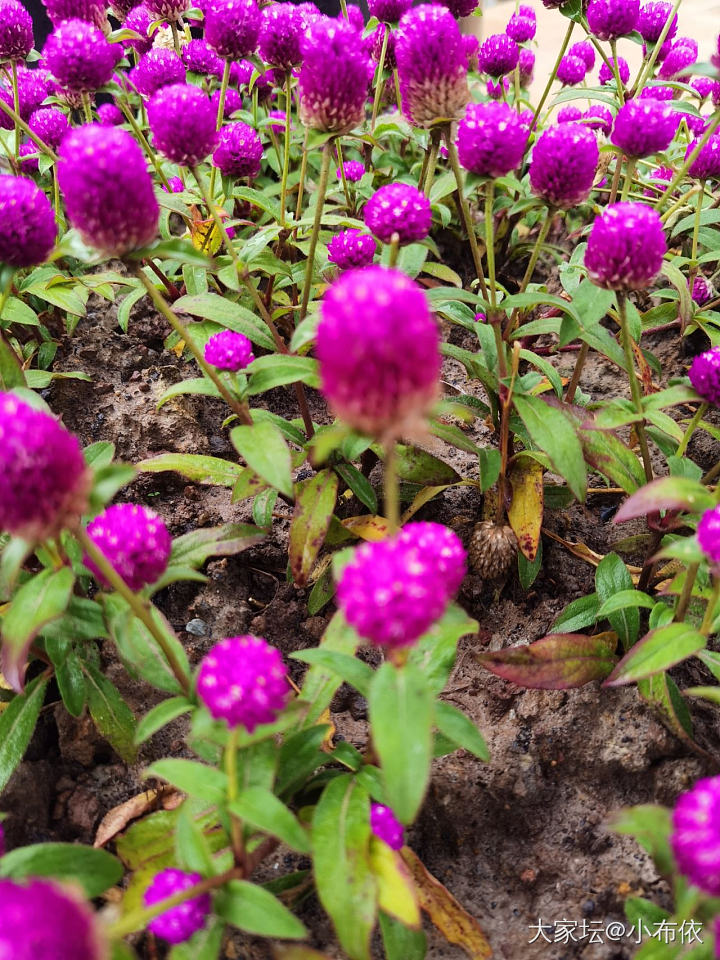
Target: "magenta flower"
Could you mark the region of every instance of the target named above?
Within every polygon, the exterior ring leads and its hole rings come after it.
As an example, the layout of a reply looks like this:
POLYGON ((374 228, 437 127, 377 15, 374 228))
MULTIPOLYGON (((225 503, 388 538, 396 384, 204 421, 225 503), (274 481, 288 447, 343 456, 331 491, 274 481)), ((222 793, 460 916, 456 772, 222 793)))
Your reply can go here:
POLYGON ((400 850, 404 844, 404 827, 397 819, 390 807, 372 801, 370 815, 370 824, 373 834, 388 845, 392 850, 400 850))
POLYGON ((581 110, 577 107, 573 105, 567 105, 558 111, 557 118, 557 123, 559 124, 571 122, 575 122, 581 120, 583 115, 581 110))
POLYGON ((50 36, 45 44, 44 53, 45 61, 53 76, 64 88, 73 93, 86 93, 95 91, 110 81, 115 68, 119 51, 116 45, 110 44, 100 30, 84 20, 73 19, 62 22, 50 36))
MULTIPOLYGON (((346 4, 348 18, 348 22, 361 34, 364 29, 365 23, 363 14, 361 9, 358 5, 351 3, 346 4)), ((316 15, 320 16, 320 12, 314 4, 299 4, 298 8, 306 6, 313 7, 315 11, 316 15)), ((306 30, 307 24, 307 14, 303 13, 303 19, 306 30)), ((343 19, 342 10, 338 15, 338 19, 343 19)))
POLYGON ((421 4, 404 15, 400 22, 396 37, 396 54, 403 112, 410 123, 419 126, 428 126, 438 120, 455 118, 463 111, 470 98, 467 82, 468 65, 461 34, 457 23, 449 10, 438 4, 421 4))
MULTIPOLYGON (((87 534, 132 591, 137 591, 156 582, 163 574, 168 566, 172 545, 171 537, 162 519, 151 509, 138 504, 124 503, 109 507, 88 525, 87 534)), ((90 558, 85 556, 83 562, 100 584, 108 586, 103 576, 90 558)))
POLYGON ((200 88, 186 84, 179 84, 164 87, 155 94, 148 106, 148 119, 154 143, 158 150, 174 163, 194 167, 212 152, 216 143, 216 114, 209 98, 200 88))
MULTIPOLYGON (((357 182, 361 180, 365 173, 365 168, 363 163, 359 161, 345 161, 343 167, 346 181, 351 182, 357 182)), ((338 167, 336 173, 339 181, 342 177, 340 168, 338 167)))
POLYGON ((197 694, 215 719, 226 721, 230 728, 243 727, 252 734, 258 725, 273 723, 284 708, 290 692, 286 671, 280 653, 262 638, 246 635, 225 639, 214 645, 201 662, 197 680, 197 694))
POLYGON ((340 270, 365 267, 372 263, 377 247, 374 239, 369 235, 354 229, 349 229, 340 232, 333 237, 328 244, 328 258, 330 262, 335 264, 340 270))
POLYGON ((78 19, 91 23, 101 30, 107 23, 106 8, 104 0, 42 0, 54 27, 56 27, 65 21, 78 19))
POLYGON ((168 178, 168 187, 162 186, 163 191, 170 193, 179 193, 184 191, 184 185, 182 179, 177 176, 168 178))
POLYGON ((556 74, 557 79, 565 86, 573 86, 579 84, 584 80, 587 68, 583 59, 577 56, 566 54, 560 61, 556 74))
POLYGON ((480 176, 497 177, 503 176, 520 166, 528 136, 528 131, 515 110, 505 103, 472 103, 467 106, 465 115, 457 127, 457 146, 460 163, 466 169, 480 176))
POLYGON ((34 43, 32 18, 23 5, 17 0, 0 0, 0 63, 25 60, 33 48, 34 43))
POLYGON ((368 0, 368 9, 371 17, 375 17, 382 22, 387 23, 396 23, 409 9, 411 5, 411 0, 368 0))
POLYGON ((205 76, 221 77, 223 72, 223 62, 207 42, 201 39, 193 39, 181 49, 182 60, 186 68, 190 72, 205 76))
MULTIPOLYGON (((671 845, 678 869, 690 882, 711 896, 720 896, 720 777, 700 779, 690 791, 681 794, 676 803, 672 817, 673 831, 671 837, 671 845)), ((716 508, 709 512, 715 515, 716 526, 713 537, 713 553, 720 560, 718 545, 720 525, 720 511, 716 508)))
POLYGON ((141 55, 147 53, 152 47, 153 39, 148 35, 149 26, 158 18, 149 9, 145 3, 136 6, 127 14, 123 26, 126 29, 134 31, 140 36, 136 38, 125 40, 125 45, 135 50, 141 55))
POLYGON ((612 128, 613 121, 613 117, 610 111, 602 105, 591 106, 584 114, 585 125, 591 129, 600 130, 605 136, 609 135, 612 128))
POLYGON ((666 80, 679 79, 691 67, 696 63, 698 56, 698 46, 696 41, 690 38, 682 37, 673 44, 663 61, 658 72, 659 78, 666 80))
POLYGON ((380 23, 374 31, 367 37, 363 41, 369 54, 374 61, 378 64, 381 56, 386 31, 388 37, 385 51, 384 68, 394 70, 397 65, 395 54, 395 33, 389 26, 384 23, 380 23))
POLYGON ((19 148, 18 153, 21 171, 26 174, 31 174, 39 170, 38 147, 32 142, 23 142, 19 148))
POLYGON ((643 289, 650 286, 660 271, 667 245, 660 217, 654 209, 645 203, 635 202, 624 202, 608 207, 595 220, 589 235, 584 261, 590 279, 600 287, 624 292, 643 289))
POLYGON ((50 880, 31 878, 21 881, 0 878, 0 955, 17 960, 106 960, 107 948, 95 923, 93 912, 74 892, 50 880))
POLYGON ((189 3, 185 0, 144 0, 153 15, 153 20, 162 19, 170 21, 175 21, 179 20, 188 8, 189 3))
POLYGON ((316 352, 319 361, 323 392, 334 414, 356 429, 375 436, 400 435, 413 423, 424 418, 437 396, 440 367, 439 334, 424 293, 417 283, 399 271, 370 265, 364 269, 347 271, 329 288, 321 303, 316 352))
POLYGON ((636 27, 639 16, 639 0, 589 0, 586 13, 590 32, 601 40, 613 40, 631 33, 636 27))
POLYGON ((715 347, 695 357, 689 371, 689 378, 694 390, 707 402, 720 407, 720 347, 715 347))
MULTIPOLYGON (((521 13, 513 14, 508 23, 505 32, 515 43, 520 44, 525 43, 531 40, 535 37, 537 27, 536 18, 533 10, 531 16, 525 15, 521 13)), ((533 8, 524 8, 531 10, 533 8)))
POLYGON ((716 98, 720 89, 720 82, 707 77, 698 76, 690 80, 690 84, 700 101, 703 102, 709 98, 716 98))
POLYGON ((530 168, 530 185, 533 193, 543 198, 547 203, 557 207, 568 208, 583 202, 588 198, 595 176, 599 160, 599 151, 594 134, 580 124, 564 124, 548 127, 534 144, 530 168))
POLYGON ((113 103, 102 103, 97 108, 97 112, 98 122, 103 126, 114 126, 121 125, 124 121, 124 117, 121 110, 113 103))
POLYGON ((420 241, 429 234, 432 218, 430 202, 415 186, 402 183, 393 183, 382 187, 374 193, 367 203, 364 210, 364 219, 367 226, 383 243, 390 243, 395 236, 401 246, 420 241))
POLYGON ((442 4, 446 7, 456 19, 469 16, 476 10, 478 0, 441 0, 442 4))
POLYGON ((71 131, 64 139, 59 152, 58 177, 70 223, 78 229, 86 243, 108 256, 121 257, 133 250, 148 244, 156 237, 159 211, 152 182, 142 150, 129 133, 117 127, 87 125, 71 131))
MULTIPOLYGON (((10 393, 0 393, 0 530, 36 543, 57 534, 64 527, 74 524, 86 508, 89 476, 78 440, 51 415, 34 409, 10 393)), ((28 185, 35 188, 30 181, 24 180, 28 185)))
POLYGON ((567 52, 569 56, 576 56, 583 60, 587 71, 592 70, 595 64, 595 49, 590 41, 581 41, 570 46, 567 52))
MULTIPOLYGON (((688 174, 692 177, 699 180, 715 180, 720 178, 720 134, 715 133, 710 137, 688 169, 688 174)), ((695 150, 699 142, 699 137, 688 145, 685 155, 686 159, 695 150)))
POLYGON ((480 43, 478 38, 471 34, 463 34, 462 39, 463 49, 467 60, 468 68, 472 69, 477 67, 480 43))
POLYGON ((256 131, 247 124, 240 122, 234 122, 222 128, 220 132, 217 146, 213 154, 213 163, 226 176, 254 178, 259 174, 263 152, 262 142, 256 131))
POLYGON ((248 338, 231 330, 224 330, 211 336, 205 345, 204 358, 207 363, 218 369, 233 372, 238 372, 246 367, 255 359, 252 349, 252 345, 248 338))
POLYGON ((221 57, 233 60, 243 59, 255 53, 261 28, 261 14, 255 0, 208 0, 205 11, 205 39, 221 57))
MULTIPOLYGON (((224 104, 223 115, 224 119, 229 119, 243 107, 243 99, 241 93, 231 88, 227 88, 224 104)), ((216 90, 211 97, 211 102, 213 110, 213 115, 216 116, 219 108, 220 96, 220 90, 216 90)))
MULTIPOLYGON (((209 893, 205 893, 187 900, 165 911, 149 922, 148 927, 155 935, 173 944, 183 943, 192 937, 194 933, 203 928, 212 905, 209 893)), ((188 890, 199 883, 204 878, 198 873, 190 873, 171 868, 167 868, 156 874, 144 894, 143 903, 148 907, 188 890)))
POLYGON ((292 3, 272 3, 262 11, 262 20, 259 38, 259 53, 264 62, 288 71, 301 62, 301 39, 305 26, 302 14, 292 3))
POLYGON ((519 79, 522 87, 527 87, 531 84, 534 75, 535 55, 531 49, 525 47, 520 49, 519 58, 519 79))
POLYGON ((58 148, 69 127, 69 122, 67 116, 57 108, 51 107, 45 107, 35 111, 29 119, 29 128, 47 145, 54 149, 58 148))
POLYGON ((357 548, 352 559, 344 568, 338 586, 337 597, 339 606, 348 622, 360 636, 377 645, 400 648, 412 645, 443 615, 450 601, 459 588, 466 573, 466 553, 457 535, 438 523, 410 523, 397 534, 380 542, 367 542, 357 548))
POLYGON ((152 97, 158 90, 165 86, 184 83, 186 78, 185 68, 180 58, 174 51, 163 48, 153 48, 146 54, 142 56, 137 65, 132 71, 131 78, 138 92, 148 98, 152 97))
MULTIPOLYGON (((664 27, 672 12, 672 3, 659 0, 659 2, 649 2, 640 8, 637 24, 637 28, 646 43, 657 43, 664 27)), ((678 23, 677 15, 675 14, 665 40, 672 40, 677 31, 678 23)))
POLYGON ((481 45, 478 55, 479 71, 485 73, 496 79, 512 72, 518 64, 519 58, 519 49, 517 43, 506 34, 497 34, 489 36, 481 45))
MULTIPOLYGON (((600 65, 599 74, 599 81, 601 85, 606 85, 615 81, 615 76, 613 67, 614 61, 612 57, 608 59, 608 65, 604 62, 600 65)), ((630 69, 626 60, 618 56, 617 60, 619 77, 622 84, 626 84, 630 76, 630 69)))
MULTIPOLYGON (((52 208, 44 193, 28 179, 9 175, 0 175, 0 262, 16 267, 27 267, 43 263, 49 255, 54 245, 56 234, 56 226, 52 208)), ((37 153, 37 149, 33 144, 33 151, 37 153)))
POLYGON ((610 140, 628 156, 636 158, 647 157, 667 149, 673 139, 678 123, 678 116, 670 106, 658 100, 646 99, 634 99, 629 101, 619 110, 615 120, 610 140))
POLYGON ((665 188, 665 185, 673 179, 674 173, 672 169, 668 167, 660 167, 653 170, 650 176, 650 186, 644 190, 643 195, 652 198, 658 198, 665 188))
POLYGON ((714 294, 712 287, 706 278, 702 276, 697 276, 694 281, 691 292, 691 297, 694 302, 701 306, 713 298, 714 294))

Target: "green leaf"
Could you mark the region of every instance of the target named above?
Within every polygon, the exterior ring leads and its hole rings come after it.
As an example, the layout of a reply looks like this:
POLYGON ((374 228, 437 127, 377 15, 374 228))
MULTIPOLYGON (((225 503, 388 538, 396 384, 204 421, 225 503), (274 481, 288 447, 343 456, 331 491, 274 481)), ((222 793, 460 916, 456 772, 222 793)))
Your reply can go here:
POLYGON ((251 311, 237 303, 216 294, 208 293, 194 296, 183 296, 173 303, 174 311, 200 317, 217 323, 226 328, 242 334, 259 346, 272 351, 275 351, 275 343, 265 324, 254 315, 251 311))
POLYGON ((427 938, 424 931, 411 929, 380 910, 379 917, 379 923, 385 952, 386 960, 424 960, 427 947, 427 938))
POLYGON ((122 879, 123 869, 120 860, 103 850, 72 843, 43 843, 21 847, 6 853, 0 860, 0 876, 17 880, 35 876, 51 877, 68 882, 79 884, 88 898, 96 898, 122 879))
POLYGON ((575 431, 561 411, 551 406, 538 397, 514 395, 513 400, 516 410, 534 443, 548 455, 555 471, 565 478, 575 497, 581 502, 586 498, 587 476, 582 447, 575 431))
POLYGON ((7 391, 12 390, 17 387, 26 387, 26 379, 19 360, 16 353, 7 342, 0 330, 0 389, 7 391))
POLYGON ((248 466, 272 486, 288 497, 292 497, 293 491, 290 450, 280 430, 273 424, 267 421, 261 421, 253 424, 235 427, 231 432, 231 441, 240 454, 246 461, 248 466))
POLYGON ((396 445, 397 469, 399 479, 406 482, 424 485, 438 485, 454 483, 462 479, 456 470, 437 457, 419 448, 403 444, 396 445))
POLYGON ((450 604, 442 618, 434 624, 432 628, 417 641, 410 653, 410 662, 416 664, 424 674, 434 694, 438 694, 443 690, 455 663, 458 642, 462 636, 478 633, 478 623, 469 617, 467 613, 456 604, 450 604))
POLYGON ((173 384, 162 394, 157 404, 158 411, 166 402, 180 395, 198 395, 216 397, 220 397, 220 394, 215 384, 206 377, 183 380, 173 384))
POLYGON ((197 529, 173 539, 170 566, 180 566, 200 569, 211 556, 228 556, 236 554, 261 541, 266 534, 257 527, 241 523, 227 523, 220 526, 197 529))
POLYGON ((699 631, 684 623, 671 623, 646 634, 626 655, 618 664, 611 675, 605 682, 605 686, 617 686, 633 682, 668 669, 704 649, 708 640, 699 631))
POLYGON ((145 772, 145 777, 156 777, 164 780, 191 796, 195 796, 215 805, 224 803, 227 792, 227 776, 221 771, 202 763, 186 759, 172 758, 167 758, 154 762, 145 772))
POLYGON ((206 483, 219 486, 233 487, 245 469, 237 463, 219 458, 188 454, 179 454, 171 453, 162 455, 139 462, 136 467, 141 471, 153 473, 171 471, 177 472, 191 481, 198 483, 206 483))
POLYGON ((479 453, 479 471, 481 492, 485 494, 497 481, 500 473, 501 465, 501 457, 500 452, 496 449, 481 449, 479 453))
POLYGON ((342 775, 332 780, 323 793, 315 810, 312 826, 312 844, 315 880, 319 898, 332 920, 342 948, 352 960, 370 960, 370 937, 376 918, 376 884, 370 868, 369 853, 370 830, 369 821, 370 807, 368 793, 349 775, 342 775))
POLYGON ((502 678, 526 687, 544 689, 566 689, 580 686, 597 679, 602 679, 610 673, 616 661, 614 654, 617 639, 614 633, 597 634, 591 637, 580 634, 550 634, 534 643, 474 655, 484 667, 502 678))
POLYGON ((373 488, 369 481, 353 464, 347 463, 335 464, 333 468, 335 472, 344 482, 360 501, 373 514, 377 514, 378 510, 378 504, 377 497, 373 488))
POLYGON ((612 821, 611 826, 616 833, 633 836, 638 842, 653 858, 661 875, 669 875, 673 872, 674 864, 669 842, 672 826, 670 809, 656 805, 644 804, 623 809, 612 821))
POLYGON ((621 589, 618 593, 611 595, 602 604, 600 608, 597 612, 597 619, 607 618, 608 615, 627 608, 638 608, 638 607, 650 609, 655 605, 656 601, 644 592, 633 589, 621 589))
POLYGON ((353 686, 365 697, 369 696, 370 686, 374 675, 371 668, 367 664, 353 656, 321 647, 291 653, 291 657, 297 660, 322 667, 334 673, 343 681, 353 686))
POLYGON ((490 754, 485 739, 472 721, 460 710, 451 704, 444 701, 438 701, 435 708, 435 723, 439 731, 457 746, 467 750, 483 761, 488 762, 490 758, 490 754))
POLYGON ((2 322, 4 326, 14 323, 22 325, 38 326, 39 322, 37 314, 22 300, 12 296, 8 298, 2 311, 2 322))
POLYGON ((218 960, 224 935, 225 925, 222 921, 212 918, 208 924, 198 931, 188 940, 183 943, 175 945, 170 951, 167 960, 218 960))
POLYGON ((596 623, 600 602, 596 592, 571 602, 554 622, 551 629, 551 633, 575 633, 596 623))
POLYGON ((19 588, 1 624, 2 648, 2 671, 10 686, 19 693, 23 688, 27 654, 33 640, 48 623, 60 617, 67 608, 72 594, 74 576, 70 568, 64 566, 59 570, 46 569, 34 576, 19 588))
MULTIPOLYGON (((613 552, 603 558, 598 565, 595 578, 597 595, 602 605, 622 591, 632 591, 633 587, 632 579, 626 566, 619 556, 613 552)), ((637 641, 640 625, 640 617, 636 606, 624 606, 607 616, 612 628, 618 635, 624 650, 628 649, 637 641)))
POLYGON ((307 931, 301 922, 275 897, 269 891, 246 881, 232 880, 216 896, 214 903, 215 911, 221 918, 243 931, 261 936, 283 939, 301 939, 307 936, 307 931))
MULTIPOLYGON (((329 705, 342 680, 334 671, 319 664, 311 667, 304 678, 300 697, 301 703, 309 705, 304 721, 305 726, 316 723, 324 711, 329 705)), ((331 619, 321 640, 319 649, 339 652, 352 657, 361 642, 359 637, 346 621, 341 612, 337 611, 331 619)))
POLYGON ((338 478, 332 470, 322 470, 307 480, 303 481, 297 485, 294 511, 290 527, 289 542, 289 556, 290 570, 296 585, 302 587, 306 585, 327 534, 335 507, 338 488, 338 478))
POLYGON ((297 356, 286 354, 273 354, 257 358, 244 371, 250 378, 249 386, 247 392, 248 396, 257 395, 278 386, 295 383, 299 381, 315 388, 319 387, 319 377, 317 369, 317 362, 314 358, 297 356))
POLYGON ((79 717, 85 708, 87 700, 87 691, 86 682, 82 667, 82 663, 77 653, 72 650, 65 655, 60 663, 56 665, 55 677, 61 697, 66 708, 72 716, 79 717))
POLYGON ((193 709, 192 705, 183 697, 177 696, 163 701, 151 709, 138 723, 135 734, 135 743, 139 746, 161 729, 174 720, 193 709))
POLYGON ((242 791, 236 800, 228 804, 228 809, 242 820, 254 828, 278 839, 295 851, 302 853, 310 853, 310 841, 307 832, 294 815, 271 791, 258 787, 251 787, 242 791))
POLYGON ((433 693, 423 672, 412 662, 399 669, 386 661, 377 671, 372 682, 368 704, 373 743, 381 764, 388 804, 402 823, 408 824, 414 819, 422 803, 429 780, 432 753, 433 693))
POLYGON ((92 664, 85 662, 82 667, 85 674, 88 706, 92 718, 99 732, 110 744, 124 761, 131 764, 136 758, 135 734, 135 717, 115 686, 92 664))
POLYGON ((328 724, 316 724, 307 729, 301 730, 287 737, 282 744, 278 766, 276 789, 277 794, 288 799, 302 787, 305 782, 327 758, 320 748, 331 729, 328 724))
MULTIPOLYGON (((31 740, 44 699, 48 678, 38 677, 28 684, 24 692, 13 699, 0 715, 0 792, 4 789, 16 767, 20 762, 31 740)), ((0 858, 1 865, 4 858, 0 858)))
POLYGON ((712 493, 698 481, 683 477, 673 477, 667 476, 651 481, 632 495, 622 504, 613 521, 618 523, 664 510, 685 510, 693 512, 702 512, 711 508, 714 504, 712 493))

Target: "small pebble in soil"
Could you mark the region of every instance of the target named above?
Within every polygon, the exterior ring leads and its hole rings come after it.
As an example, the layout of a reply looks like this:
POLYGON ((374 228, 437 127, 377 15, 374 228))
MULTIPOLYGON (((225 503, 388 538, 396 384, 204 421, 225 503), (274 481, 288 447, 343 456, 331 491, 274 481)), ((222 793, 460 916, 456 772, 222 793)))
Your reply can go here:
POLYGON ((187 623, 185 627, 186 632, 187 632, 194 636, 203 637, 209 635, 209 628, 205 621, 198 618, 194 618, 187 623))

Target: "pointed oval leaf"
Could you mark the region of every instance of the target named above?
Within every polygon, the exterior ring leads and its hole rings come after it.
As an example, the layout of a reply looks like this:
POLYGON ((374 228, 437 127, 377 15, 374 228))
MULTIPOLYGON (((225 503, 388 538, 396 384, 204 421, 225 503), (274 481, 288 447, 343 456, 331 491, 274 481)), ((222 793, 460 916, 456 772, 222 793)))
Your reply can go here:
POLYGON ((292 497, 293 491, 290 450, 280 430, 269 421, 260 421, 249 425, 245 425, 234 428, 231 433, 231 441, 249 467, 272 486, 288 497, 292 497))
POLYGON ((545 689, 563 689, 581 686, 592 681, 605 678, 611 671, 617 661, 613 653, 618 637, 613 633, 603 633, 591 637, 580 634, 551 634, 531 644, 497 651, 475 654, 482 665, 496 675, 525 687, 545 689))
POLYGON ((43 702, 48 681, 46 677, 39 677, 28 684, 23 694, 17 695, 0 715, 0 792, 6 786, 12 774, 20 762, 32 737, 43 702))
POLYGON ((614 518, 613 523, 619 523, 663 510, 683 510, 699 512, 712 508, 714 504, 712 493, 698 481, 685 477, 674 477, 668 476, 651 481, 629 497, 621 506, 614 518))
POLYGON ((539 397, 517 395, 512 398, 515 408, 534 443, 547 454, 555 471, 564 477, 576 498, 581 502, 585 499, 587 484, 587 475, 581 443, 573 426, 560 410, 546 403, 539 397))
POLYGON ((604 686, 620 686, 662 672, 705 649, 708 639, 696 629, 684 623, 670 623, 646 634, 622 659, 605 682, 604 686))
POLYGON ((239 929, 249 933, 282 939, 303 939, 307 934, 305 927, 273 894, 261 887, 246 881, 232 880, 215 897, 215 910, 218 915, 239 929))
POLYGON ((514 461, 509 472, 509 478, 512 489, 512 501, 507 513, 509 523, 518 540, 518 545, 522 553, 529 562, 533 562, 537 554, 542 526, 544 493, 543 484, 543 466, 536 461, 527 457, 521 457, 514 461))
POLYGON ((297 586, 302 587, 306 585, 318 555, 322 547, 333 516, 338 490, 338 477, 332 470, 322 470, 314 476, 298 485, 293 516, 290 527, 289 546, 290 571, 297 586))

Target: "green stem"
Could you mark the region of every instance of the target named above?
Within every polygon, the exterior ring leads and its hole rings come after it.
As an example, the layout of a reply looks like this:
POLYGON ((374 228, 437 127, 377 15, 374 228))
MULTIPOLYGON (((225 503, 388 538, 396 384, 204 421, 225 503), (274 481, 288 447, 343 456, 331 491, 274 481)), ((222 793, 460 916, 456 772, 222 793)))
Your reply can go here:
POLYGON ((554 207, 548 206, 545 217, 535 242, 527 268, 520 287, 520 293, 524 293, 532 278, 540 253, 542 245, 547 237, 551 224, 556 212, 554 207))
POLYGON ((308 256, 299 317, 300 322, 305 318, 310 298, 314 268, 315 253, 319 236, 327 187, 329 170, 332 153, 332 137, 323 146, 321 166, 316 195, 316 203, 314 219, 308 252, 308 256))
POLYGON ((699 567, 699 563, 693 563, 688 566, 682 590, 676 603, 673 620, 677 622, 683 620, 688 608, 699 567))
POLYGON ((612 55, 612 64, 617 90, 618 99, 621 107, 624 105, 624 86, 620 76, 617 51, 616 39, 611 39, 610 44, 612 55))
POLYGON ((389 246, 388 266, 392 268, 396 266, 399 254, 399 235, 397 232, 392 234, 389 246))
POLYGON ((439 150, 441 131, 435 127, 430 134, 430 141, 426 153, 426 162, 423 170, 421 173, 421 182, 419 185, 428 199, 429 199, 432 188, 439 150))
POLYGON ((635 171, 637 162, 636 158, 630 157, 626 158, 625 171, 625 178, 621 195, 621 203, 627 200, 631 185, 633 181, 635 171))
MULTIPOLYGON (((11 63, 12 77, 13 104, 15 112, 18 116, 20 112, 17 62, 14 58, 11 63)), ((19 162, 20 136, 20 128, 16 122, 15 127, 15 161, 19 162)))
POLYGON ((485 199, 484 224, 490 300, 493 313, 497 304, 496 277, 495 268, 494 207, 494 183, 493 179, 488 179, 485 188, 485 199))
POLYGON ((705 636, 709 636, 712 626, 715 612, 720 596, 720 576, 713 575, 714 582, 713 587, 706 609, 702 624, 699 631, 705 636))
POLYGON ((677 210, 686 205, 690 198, 700 190, 699 184, 696 184, 678 198, 662 215, 660 219, 663 224, 667 223, 671 217, 677 210))
POLYGON ((657 202, 655 207, 656 211, 660 211, 675 189, 684 177, 690 167, 697 158, 701 151, 717 128, 720 123, 720 110, 715 112, 711 122, 708 126, 703 135, 678 170, 657 202))
POLYGON ((177 56, 181 55, 180 41, 177 23, 173 20, 174 21, 170 21, 170 25, 173 39, 174 49, 177 56))
POLYGON ((0 97, 0 109, 14 122, 15 126, 21 130, 48 156, 55 162, 59 158, 53 149, 31 130, 25 121, 23 121, 18 112, 11 107, 0 97))
POLYGON ((135 616, 146 628, 161 649, 181 689, 186 696, 190 694, 190 681, 177 657, 174 647, 158 624, 153 614, 154 609, 150 601, 132 591, 88 534, 84 528, 80 527, 74 532, 78 541, 111 588, 125 600, 135 616))
POLYGON ((676 0, 672 10, 666 21, 650 56, 647 60, 642 63, 637 77, 632 89, 633 96, 639 93, 647 79, 651 76, 654 66, 680 6, 682 0, 676 0))
MULTIPOLYGON (((219 131, 223 125, 226 96, 229 83, 230 75, 231 61, 227 58, 224 63, 223 74, 221 82, 218 110, 216 118, 216 130, 219 131)), ((210 176, 210 196, 214 198, 215 190, 216 173, 217 168, 212 164, 210 176)))
POLYGON ((353 213, 353 207, 348 184, 345 172, 345 165, 340 143, 336 143, 336 150, 342 185, 346 203, 346 207, 349 213, 353 213))
MULTIPOLYGON (((536 126, 541 112, 548 97, 557 73, 558 68, 563 57, 568 47, 576 21, 570 20, 567 29, 553 68, 551 72, 540 100, 534 114, 530 129, 531 134, 536 126)), ((526 151, 529 144, 529 138, 526 147, 526 151)))
POLYGON ((464 183, 461 169, 459 163, 456 147, 451 134, 450 127, 447 125, 444 132, 450 165, 456 180, 459 208, 469 243, 477 277, 483 297, 487 302, 488 292, 482 268, 482 262, 468 204, 464 194, 464 183))
POLYGON ((389 535, 396 533, 400 527, 399 498, 399 481, 397 467, 397 459, 395 441, 390 439, 385 446, 385 454, 383 478, 384 490, 384 511, 388 526, 389 535))
POLYGON ((349 18, 346 0, 340 0, 341 12, 345 20, 349 20, 349 18))
POLYGON ((383 74, 390 31, 387 24, 383 24, 384 33, 380 56, 375 79, 375 91, 373 105, 371 124, 371 132, 374 131, 376 121, 383 87, 383 74))
POLYGON ((402 100, 400 90, 398 70, 394 67, 393 72, 394 84, 395 90, 397 107, 398 111, 402 111, 402 100))
POLYGON ((287 71, 285 78, 285 129, 284 148, 282 169, 281 192, 280 204, 281 210, 281 226, 285 227, 286 221, 287 191, 287 183, 289 170, 291 135, 291 88, 292 76, 290 71, 287 71))
POLYGON ((571 379, 566 391, 565 402, 569 404, 573 403, 576 390, 579 385, 581 374, 589 352, 589 343, 583 342, 577 358, 571 379))
POLYGON ((146 138, 137 123, 129 104, 121 99, 117 99, 117 103, 140 143, 151 162, 163 186, 170 192, 169 184, 167 179, 161 168, 155 152, 150 146, 146 138))
POLYGON ((635 426, 642 457, 646 478, 649 483, 653 480, 653 473, 644 421, 644 413, 641 390, 635 367, 635 359, 632 344, 633 343, 628 326, 625 294, 618 293, 617 300, 622 342, 629 380, 632 399, 635 410, 642 419, 635 426))
MULTIPOLYGON (((230 728, 227 744, 224 751, 224 768, 228 780, 227 795, 229 805, 237 799, 238 791, 237 757, 238 745, 238 727, 230 728)), ((243 862, 244 855, 242 833, 242 824, 239 818, 230 813, 231 831, 231 840, 235 863, 239 865, 243 862)))
MULTIPOLYGON (((306 130, 303 146, 299 179, 298 186, 298 191, 295 216, 295 222, 299 221, 301 217, 304 194, 304 187, 307 169, 307 153, 308 131, 306 130)), ((294 236, 297 232, 297 228, 294 232, 294 236)))
POLYGON ((686 429, 681 442, 676 452, 675 456, 680 457, 684 456, 691 438, 694 432, 708 408, 708 403, 701 403, 689 423, 686 429))
POLYGON ((701 179, 700 188, 697 198, 691 249, 691 259, 697 270, 697 262, 698 240, 702 208, 704 198, 705 186, 705 181, 701 179))
POLYGON ((9 270, 7 280, 0 294, 0 320, 2 317, 2 313, 9 298, 12 290, 15 273, 13 270, 9 270))

